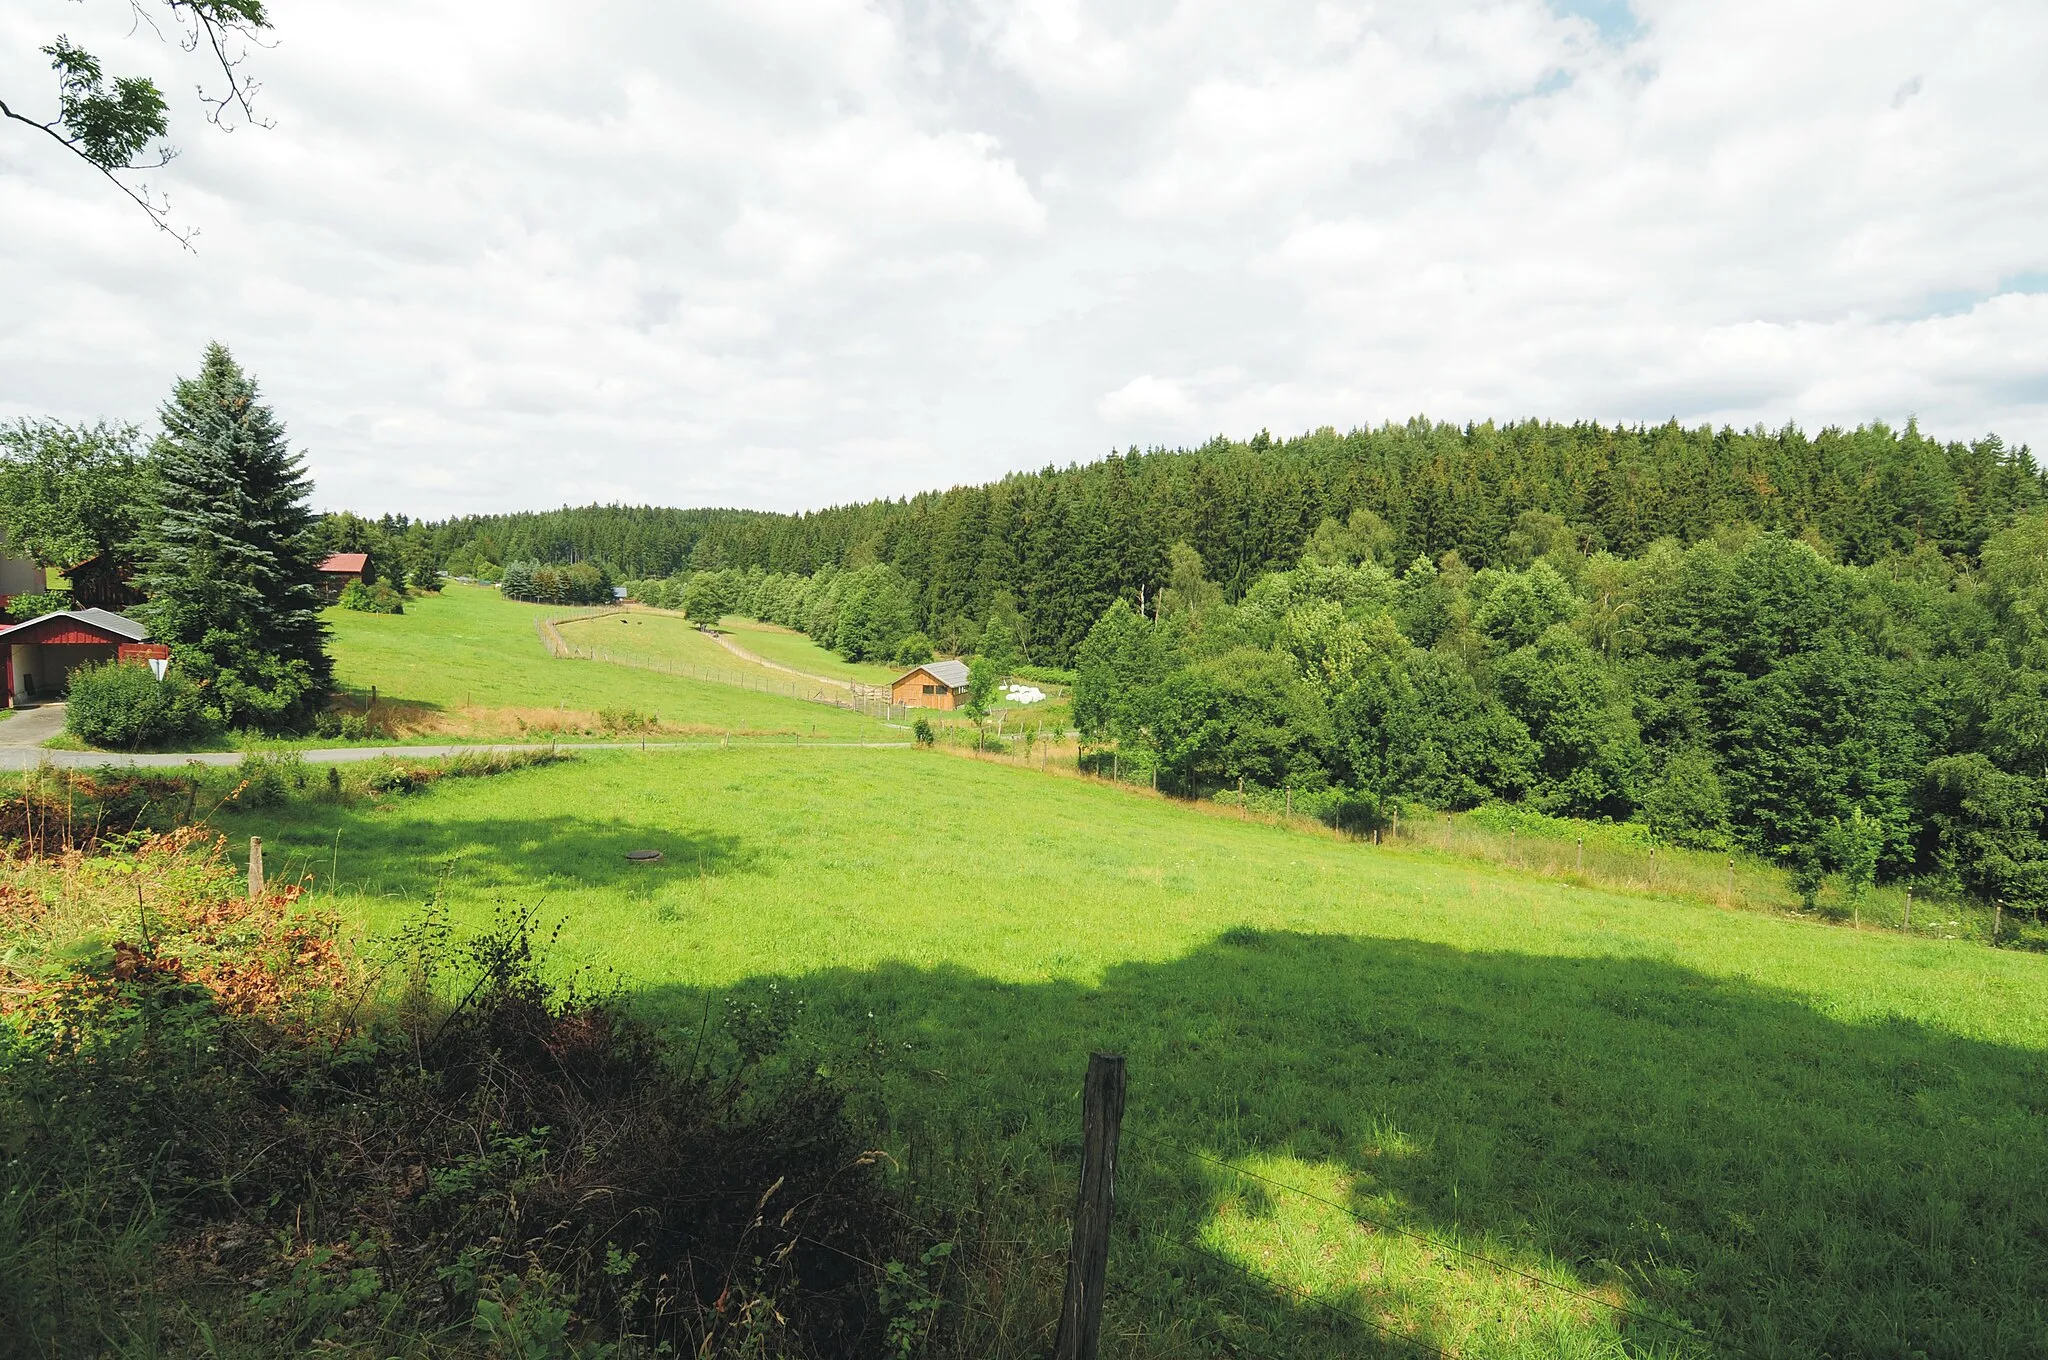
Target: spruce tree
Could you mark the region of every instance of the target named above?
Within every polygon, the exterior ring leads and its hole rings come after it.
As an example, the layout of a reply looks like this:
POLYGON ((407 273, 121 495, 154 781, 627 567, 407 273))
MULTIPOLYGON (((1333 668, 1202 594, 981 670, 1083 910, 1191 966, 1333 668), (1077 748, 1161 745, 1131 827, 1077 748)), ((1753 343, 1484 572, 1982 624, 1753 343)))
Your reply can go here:
POLYGON ((224 345, 208 346, 197 378, 179 380, 160 412, 163 431, 155 445, 160 503, 157 522, 148 536, 141 582, 149 603, 139 611, 184 670, 205 685, 223 723, 275 731, 301 725, 324 700, 332 675, 321 621, 313 513, 306 502, 311 487, 301 457, 288 450, 284 429, 224 345))

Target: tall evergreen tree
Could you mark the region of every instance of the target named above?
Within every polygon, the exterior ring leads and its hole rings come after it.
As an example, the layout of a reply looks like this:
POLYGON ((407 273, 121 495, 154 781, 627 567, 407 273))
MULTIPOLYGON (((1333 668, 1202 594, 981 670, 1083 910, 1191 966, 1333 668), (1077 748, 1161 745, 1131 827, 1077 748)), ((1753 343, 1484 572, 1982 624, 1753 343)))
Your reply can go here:
POLYGON ((141 583, 150 601, 140 612, 183 669, 206 686, 212 706, 227 725, 285 730, 305 721, 323 700, 332 678, 316 580, 315 516, 306 502, 311 487, 301 458, 288 449, 284 429, 225 347, 215 342, 206 349, 198 377, 179 380, 160 412, 164 432, 155 443, 160 514, 146 541, 141 583))

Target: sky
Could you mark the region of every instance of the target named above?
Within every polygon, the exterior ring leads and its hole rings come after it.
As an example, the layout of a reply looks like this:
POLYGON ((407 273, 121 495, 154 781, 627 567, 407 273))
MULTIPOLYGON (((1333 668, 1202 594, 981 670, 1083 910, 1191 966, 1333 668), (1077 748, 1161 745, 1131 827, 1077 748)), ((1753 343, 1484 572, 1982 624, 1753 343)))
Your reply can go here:
POLYGON ((150 73, 171 96, 176 162, 150 177, 197 248, 186 253, 103 180, 20 124, 0 123, 0 416, 153 421, 157 404, 217 338, 253 373, 313 470, 319 507, 430 517, 612 501, 793 510, 977 481, 1125 449, 1408 420, 1554 419, 1820 427, 1917 418, 1930 435, 2048 444, 2048 4, 1918 0, 1415 0, 1411 3, 697 0, 690 4, 274 0, 275 44, 249 55, 267 128, 209 128, 194 95, 208 68, 132 22, 120 0, 10 0, 0 11, 0 100, 48 116, 55 86, 37 49, 64 31, 116 73, 150 73))

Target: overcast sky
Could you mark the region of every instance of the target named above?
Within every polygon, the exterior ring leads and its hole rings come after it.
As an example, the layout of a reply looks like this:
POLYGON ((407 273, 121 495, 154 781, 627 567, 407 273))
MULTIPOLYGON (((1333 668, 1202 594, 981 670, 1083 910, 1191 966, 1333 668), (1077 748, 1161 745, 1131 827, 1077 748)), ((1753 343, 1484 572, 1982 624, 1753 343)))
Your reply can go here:
POLYGON ((108 186, 18 125, 0 124, 0 414, 149 420, 169 385, 218 337, 255 373, 313 467, 321 507, 434 515, 612 500, 793 509, 971 481, 1123 448, 1408 419, 1556 418, 1820 426, 1917 417, 1930 433, 2048 445, 2048 3, 1422 0, 1411 3, 864 4, 831 0, 700 0, 678 4, 275 0, 276 49, 252 56, 271 130, 213 131, 191 97, 205 66, 128 25, 120 0, 9 0, 0 10, 0 99, 41 111, 55 100, 39 48, 60 30, 172 92, 179 160, 156 177, 199 249, 185 254, 108 186))

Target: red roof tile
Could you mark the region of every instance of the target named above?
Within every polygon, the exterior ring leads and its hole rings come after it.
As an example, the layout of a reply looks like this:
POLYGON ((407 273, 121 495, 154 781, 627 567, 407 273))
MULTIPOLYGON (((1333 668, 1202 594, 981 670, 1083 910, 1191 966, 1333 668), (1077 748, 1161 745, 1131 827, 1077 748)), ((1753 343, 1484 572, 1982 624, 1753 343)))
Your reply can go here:
POLYGON ((360 574, 365 570, 367 563, 367 553, 335 553, 322 562, 318 568, 320 572, 343 574, 360 574))

